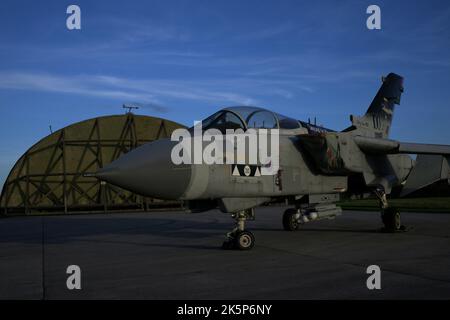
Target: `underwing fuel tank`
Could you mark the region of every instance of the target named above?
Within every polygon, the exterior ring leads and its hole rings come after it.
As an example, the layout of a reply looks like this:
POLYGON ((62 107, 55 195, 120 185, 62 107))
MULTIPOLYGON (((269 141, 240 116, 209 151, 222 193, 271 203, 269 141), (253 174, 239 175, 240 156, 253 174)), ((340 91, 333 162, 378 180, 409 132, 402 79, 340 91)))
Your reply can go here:
POLYGON ((310 210, 306 210, 306 211, 303 215, 303 222, 308 222, 314 220, 319 220, 327 218, 330 219, 334 218, 342 214, 342 209, 334 204, 321 204, 323 205, 318 205, 313 208, 315 209, 310 210))

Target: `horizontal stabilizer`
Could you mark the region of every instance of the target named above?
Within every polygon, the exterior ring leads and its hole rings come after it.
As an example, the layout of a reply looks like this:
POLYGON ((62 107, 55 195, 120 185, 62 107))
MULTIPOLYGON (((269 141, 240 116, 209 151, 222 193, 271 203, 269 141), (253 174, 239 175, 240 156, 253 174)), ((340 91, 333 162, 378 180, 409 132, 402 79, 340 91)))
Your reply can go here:
POLYGON ((450 155, 450 145, 425 144, 415 143, 406 143, 400 142, 393 140, 367 137, 359 136, 355 136, 354 141, 363 152, 373 154, 396 154, 400 153, 407 154, 450 155))
POLYGON ((400 143, 399 149, 399 153, 414 154, 418 154, 439 155, 450 155, 450 146, 448 145, 427 144, 407 143, 400 143))
POLYGON ((401 192, 401 196, 405 196, 413 192, 423 188, 433 183, 447 178, 450 184, 450 156, 445 157, 441 155, 437 155, 421 154, 416 158, 416 164, 412 170, 401 192))

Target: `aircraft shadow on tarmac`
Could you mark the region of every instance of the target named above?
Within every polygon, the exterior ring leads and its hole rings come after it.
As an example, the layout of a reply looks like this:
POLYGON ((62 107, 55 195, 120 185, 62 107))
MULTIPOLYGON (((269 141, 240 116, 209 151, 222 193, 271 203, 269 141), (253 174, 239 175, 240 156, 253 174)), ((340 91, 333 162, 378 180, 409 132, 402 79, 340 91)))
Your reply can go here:
MULTIPOLYGON (((87 218, 71 217, 44 217, 42 220, 38 217, 32 217, 35 221, 30 225, 22 226, 16 230, 9 228, 5 225, 0 225, 0 243, 6 243, 11 242, 29 244, 37 244, 42 243, 43 237, 46 244, 58 244, 79 241, 88 241, 95 242, 108 241, 110 240, 98 239, 106 235, 128 235, 136 237, 144 235, 150 236, 150 239, 143 239, 141 243, 137 240, 135 244, 148 245, 147 241, 153 241, 152 236, 161 237, 197 240, 205 238, 223 236, 224 232, 230 227, 230 222, 220 222, 213 218, 209 218, 208 221, 183 219, 174 219, 168 218, 164 219, 156 218, 138 218, 134 217, 126 218, 115 218, 111 219, 91 217, 87 218), (44 229, 44 237, 41 236, 44 229)), ((179 245, 182 247, 194 247, 184 243, 179 245)), ((170 246, 170 244, 159 243, 158 246, 170 246)), ((200 246, 204 248, 211 248, 206 246, 200 246)))
MULTIPOLYGON (((134 216, 126 217, 91 216, 83 217, 79 216, 63 217, 59 216, 47 217, 33 217, 28 220, 20 219, 26 223, 22 224, 18 221, 8 228, 8 224, 0 224, 0 243, 6 243, 11 242, 29 244, 40 244, 44 240, 46 244, 61 244, 74 242, 124 244, 152 247, 163 247, 186 248, 206 250, 220 250, 220 239, 229 228, 231 223, 224 218, 212 215, 203 217, 193 216, 186 218, 179 216, 175 217, 159 218, 148 216, 143 218, 134 216), (219 242, 210 244, 194 242, 207 238, 217 238, 219 242), (159 237, 175 239, 172 241, 157 239, 159 237), (16 231, 11 227, 21 225, 16 231), (43 228, 46 232, 42 238, 43 228), (106 235, 113 235, 107 239, 106 235), (182 240, 189 238, 189 242, 182 240), (134 236, 129 238, 121 236, 134 236), (141 237, 146 235, 150 237, 141 237)), ((342 233, 357 233, 374 234, 383 232, 380 228, 370 229, 329 227, 302 228, 298 233, 313 233, 320 232, 331 233, 335 232, 342 233)), ((281 227, 268 227, 264 226, 250 226, 255 231, 285 233, 281 227)))
MULTIPOLYGON (((382 229, 381 228, 373 229, 349 229, 341 228, 343 229, 333 228, 310 228, 306 229, 307 228, 296 231, 299 232, 303 233, 310 232, 331 232, 352 233, 381 233, 382 229)), ((280 231, 280 229, 270 228, 255 228, 252 230, 269 231, 280 231)))

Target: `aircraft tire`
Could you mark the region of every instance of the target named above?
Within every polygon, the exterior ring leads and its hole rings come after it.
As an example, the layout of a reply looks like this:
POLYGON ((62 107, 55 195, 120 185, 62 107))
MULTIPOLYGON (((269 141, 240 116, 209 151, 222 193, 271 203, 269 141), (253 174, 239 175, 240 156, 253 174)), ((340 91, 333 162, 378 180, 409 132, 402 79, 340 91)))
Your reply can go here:
POLYGON ((398 209, 393 207, 388 207, 382 211, 382 221, 387 231, 394 232, 400 230, 402 225, 401 224, 401 217, 400 213, 398 209))
POLYGON ((249 231, 246 230, 242 231, 238 231, 236 235, 234 241, 235 248, 241 250, 249 250, 253 248, 255 242, 255 238, 253 234, 249 231))
POLYGON ((285 211, 283 215, 283 228, 287 231, 294 231, 298 229, 299 227, 299 223, 296 218, 295 215, 297 214, 297 210, 293 208, 292 208, 285 210, 285 211))

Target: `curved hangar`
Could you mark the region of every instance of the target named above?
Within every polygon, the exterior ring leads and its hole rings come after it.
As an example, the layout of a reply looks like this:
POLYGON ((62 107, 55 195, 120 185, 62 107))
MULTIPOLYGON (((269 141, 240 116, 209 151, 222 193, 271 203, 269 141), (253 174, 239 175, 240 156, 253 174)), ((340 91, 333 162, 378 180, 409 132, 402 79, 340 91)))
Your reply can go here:
POLYGON ((24 153, 15 164, 9 174, 3 187, 0 199, 1 214, 28 214, 36 212, 106 211, 122 209, 139 209, 144 210, 157 206, 179 206, 179 202, 169 202, 143 197, 112 185, 104 183, 93 177, 85 176, 93 172, 116 159, 121 155, 147 142, 170 136, 173 130, 184 126, 168 120, 129 113, 128 114, 99 117, 72 124, 49 135, 41 140, 24 153))

